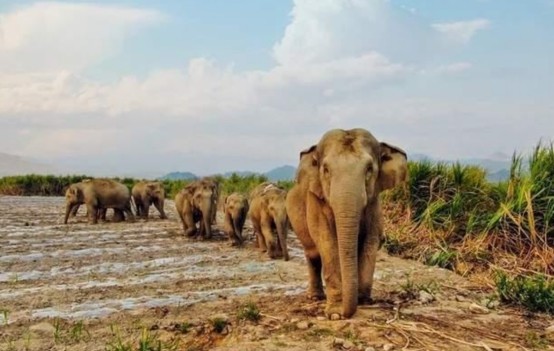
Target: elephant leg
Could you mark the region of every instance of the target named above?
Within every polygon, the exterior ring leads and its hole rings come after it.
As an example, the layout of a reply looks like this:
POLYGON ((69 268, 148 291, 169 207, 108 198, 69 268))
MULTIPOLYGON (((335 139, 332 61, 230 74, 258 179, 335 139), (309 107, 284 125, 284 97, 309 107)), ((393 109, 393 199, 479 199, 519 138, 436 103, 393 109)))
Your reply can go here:
POLYGON ((76 217, 77 214, 80 206, 80 204, 75 205, 71 210, 70 213, 71 217, 76 217))
POLYGON ((378 252, 380 243, 380 237, 382 230, 375 228, 375 224, 372 225, 372 230, 365 235, 365 239, 362 244, 361 251, 358 257, 358 282, 359 280, 358 297, 359 303, 371 303, 372 300, 371 295, 373 283, 373 279, 375 268, 377 252, 378 252))
POLYGON ((320 256, 311 257, 307 254, 305 255, 308 266, 309 279, 308 286, 308 298, 314 300, 321 300, 325 298, 323 287, 321 273, 322 275, 322 261, 320 256))
POLYGON ((190 238, 196 236, 197 232, 197 230, 192 211, 185 211, 182 214, 183 222, 184 235, 190 238))
POLYGON ((263 235, 262 235, 260 223, 258 219, 252 220, 253 230, 254 228, 255 242, 256 246, 260 251, 261 252, 265 252, 267 251, 267 247, 263 235))
MULTIPOLYGON (((310 218, 309 228, 311 233, 316 233, 317 237, 316 244, 317 250, 320 254, 322 264, 323 276, 325 283, 325 293, 327 300, 326 302, 325 313, 328 318, 333 320, 341 318, 342 314, 341 274, 337 238, 331 230, 326 218, 318 207, 314 218, 310 218)), ((308 213, 312 212, 309 204, 308 206, 308 213)))
POLYGON ((112 218, 112 221, 116 223, 117 223, 121 222, 125 220, 124 211, 123 211, 120 209, 114 208, 114 214, 112 218))
POLYGON ((164 211, 164 201, 160 199, 156 199, 153 203, 155 207, 158 211, 160 214, 160 218, 163 219, 167 219, 167 217, 164 211))
POLYGON ((131 222, 135 222, 135 217, 131 209, 131 205, 130 202, 127 202, 124 207, 123 210, 127 216, 129 221, 131 222))
POLYGON ((98 208, 95 203, 91 203, 87 204, 87 209, 88 213, 89 223, 93 224, 97 224, 98 222, 98 208))
POLYGON ((151 204, 151 203, 149 199, 143 199, 142 201, 141 218, 148 220, 149 212, 149 208, 151 204))
POLYGON ((262 213, 261 224, 261 235, 266 245, 268 256, 273 259, 277 257, 278 253, 277 245, 277 241, 273 233, 272 222, 271 218, 267 215, 262 213))

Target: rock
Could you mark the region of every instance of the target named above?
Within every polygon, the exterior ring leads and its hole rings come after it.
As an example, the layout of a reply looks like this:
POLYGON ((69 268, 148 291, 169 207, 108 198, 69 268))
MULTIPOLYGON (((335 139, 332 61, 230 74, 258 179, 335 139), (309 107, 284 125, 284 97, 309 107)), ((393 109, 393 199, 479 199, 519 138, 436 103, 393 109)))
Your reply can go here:
POLYGON ((335 338, 333 341, 333 345, 336 346, 343 346, 345 342, 345 340, 340 338, 335 338))
POLYGON ((301 330, 305 330, 309 329, 310 325, 307 321, 301 321, 296 324, 296 327, 301 330))
POLYGON ((473 313, 478 314, 486 314, 490 313, 489 309, 478 304, 474 303, 473 303, 469 306, 469 310, 473 313))
POLYGON ((383 350, 386 351, 390 351, 394 349, 395 347, 395 345, 391 344, 386 344, 383 346, 383 350))
POLYGON ((365 347, 365 351, 376 351, 375 348, 371 347, 367 347, 366 349, 365 347))
POLYGON ((464 297, 465 296, 460 295, 457 295, 455 298, 455 300, 459 302, 464 302, 468 300, 464 297))
POLYGON ((298 318, 294 318, 289 321, 292 323, 298 323, 300 320, 298 318))
POLYGON ((343 346, 343 348, 348 350, 353 349, 355 348, 355 344, 349 340, 345 340, 343 346))
POLYGON ((484 298, 486 299, 481 300, 481 305, 487 308, 493 309, 498 307, 500 304, 501 303, 497 300, 489 298, 484 298))
POLYGON ((327 319, 327 318, 322 316, 318 316, 315 318, 319 321, 326 321, 327 319))
POLYGON ((42 322, 42 323, 37 324, 30 327, 30 330, 38 333, 51 334, 53 334, 54 333, 56 329, 55 328, 52 324, 46 322, 42 322))
POLYGON ((420 290, 419 293, 419 301, 425 304, 429 303, 435 300, 435 297, 429 293, 423 290, 420 290))

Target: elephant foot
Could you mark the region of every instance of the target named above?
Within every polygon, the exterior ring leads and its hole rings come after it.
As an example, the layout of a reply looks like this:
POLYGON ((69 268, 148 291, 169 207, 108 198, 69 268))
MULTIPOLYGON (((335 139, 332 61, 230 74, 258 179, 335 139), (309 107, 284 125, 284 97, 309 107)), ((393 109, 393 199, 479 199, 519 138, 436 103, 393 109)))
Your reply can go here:
POLYGON ((320 291, 316 290, 308 290, 307 295, 308 299, 312 300, 313 301, 320 301, 325 299, 325 295, 323 291, 321 289, 320 291))
POLYGON ((342 319, 342 304, 338 303, 327 302, 326 308, 325 309, 325 313, 326 317, 330 320, 338 320, 342 319))
POLYGON ((368 305, 373 304, 373 300, 370 294, 359 294, 358 299, 358 304, 361 305, 368 305))

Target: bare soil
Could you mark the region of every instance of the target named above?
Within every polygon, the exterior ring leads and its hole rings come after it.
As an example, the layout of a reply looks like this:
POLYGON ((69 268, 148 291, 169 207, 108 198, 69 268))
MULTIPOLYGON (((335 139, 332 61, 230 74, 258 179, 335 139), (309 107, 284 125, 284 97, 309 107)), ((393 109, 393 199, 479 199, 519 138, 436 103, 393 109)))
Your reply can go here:
POLYGON ((288 234, 292 261, 272 260, 254 248, 250 222, 245 231, 248 243, 242 248, 231 247, 221 231, 222 218, 219 214, 215 237, 209 241, 197 241, 185 238, 177 221, 172 201, 167 202, 169 220, 160 220, 152 207, 149 221, 139 220, 135 222, 87 224, 83 211, 67 225, 63 225, 64 199, 57 197, 6 197, 0 197, 0 350, 124 350, 125 343, 139 351, 139 339, 148 340, 152 346, 143 350, 180 350, 392 350, 495 350, 554 349, 544 331, 554 323, 551 317, 501 305, 492 298, 494 291, 489 287, 479 286, 449 271, 379 253, 373 304, 361 306, 352 320, 330 321, 323 318, 324 301, 311 301, 304 296, 307 274, 302 250, 294 234, 288 234), (260 310, 260 320, 254 321, 242 318, 239 312, 248 302, 260 310))

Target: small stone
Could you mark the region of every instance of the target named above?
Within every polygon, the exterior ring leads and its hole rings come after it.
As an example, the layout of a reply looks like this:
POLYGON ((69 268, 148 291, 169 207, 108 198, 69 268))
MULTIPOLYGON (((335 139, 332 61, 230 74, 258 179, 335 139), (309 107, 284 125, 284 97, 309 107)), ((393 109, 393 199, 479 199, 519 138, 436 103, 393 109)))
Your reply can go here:
POLYGON ((322 316, 318 316, 315 318, 319 321, 326 321, 327 319, 327 318, 322 316))
POLYGON ((333 342, 333 345, 336 346, 343 346, 345 342, 345 340, 340 338, 335 338, 333 342))
POLYGON ((435 297, 429 293, 423 290, 420 290, 419 293, 419 301, 425 304, 429 303, 435 300, 435 297))
POLYGON ((455 298, 455 300, 459 302, 464 302, 468 300, 464 297, 465 296, 460 295, 457 295, 455 298))
POLYGON ((489 309, 478 304, 474 303, 473 303, 469 306, 469 310, 473 313, 478 314, 486 314, 490 313, 489 309))
POLYGON ((293 318, 289 321, 292 323, 297 323, 301 320, 297 318, 293 318))
POLYGON ((384 351, 390 351, 394 349, 395 345, 391 344, 385 344, 383 347, 384 351))
POLYGON ((306 321, 301 321, 296 324, 297 328, 301 330, 305 330, 309 329, 310 326, 308 322, 306 321))
POLYGON ((375 348, 371 347, 367 347, 366 349, 365 347, 365 351, 376 351, 375 348))
POLYGON ((343 343, 343 348, 348 350, 353 349, 355 348, 355 344, 352 342, 348 340, 345 340, 344 345, 343 343))

